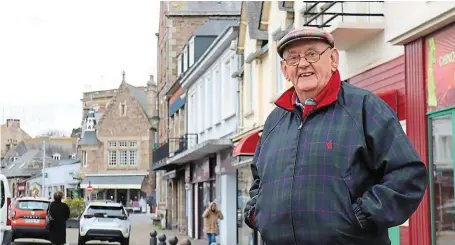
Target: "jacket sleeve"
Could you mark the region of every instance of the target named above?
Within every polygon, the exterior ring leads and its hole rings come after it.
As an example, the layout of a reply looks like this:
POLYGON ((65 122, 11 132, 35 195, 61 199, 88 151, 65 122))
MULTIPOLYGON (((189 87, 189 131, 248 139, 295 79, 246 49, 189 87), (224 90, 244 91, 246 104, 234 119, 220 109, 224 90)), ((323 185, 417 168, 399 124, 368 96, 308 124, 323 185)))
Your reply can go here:
POLYGON ((382 99, 373 95, 366 96, 363 113, 364 130, 368 153, 367 159, 365 159, 377 180, 375 184, 360 197, 356 201, 353 205, 354 212, 362 228, 367 229, 385 229, 402 224, 415 212, 422 199, 426 189, 428 178, 426 168, 424 164, 419 157, 415 149, 404 132, 395 113, 391 109, 382 99))
POLYGON ((219 209, 218 211, 218 218, 221 220, 225 219, 224 218, 224 217, 221 211, 219 209))
POLYGON ((206 209, 203 213, 202 217, 203 215, 203 218, 207 218, 209 213, 209 209, 206 209))
POLYGON ((257 196, 261 187, 261 182, 256 164, 259 156, 261 147, 262 137, 261 137, 256 148, 254 156, 252 161, 251 168, 253 180, 253 184, 249 191, 250 199, 246 204, 244 210, 244 218, 245 224, 250 227, 250 228, 255 229, 254 219, 255 217, 255 207, 257 199, 257 196))

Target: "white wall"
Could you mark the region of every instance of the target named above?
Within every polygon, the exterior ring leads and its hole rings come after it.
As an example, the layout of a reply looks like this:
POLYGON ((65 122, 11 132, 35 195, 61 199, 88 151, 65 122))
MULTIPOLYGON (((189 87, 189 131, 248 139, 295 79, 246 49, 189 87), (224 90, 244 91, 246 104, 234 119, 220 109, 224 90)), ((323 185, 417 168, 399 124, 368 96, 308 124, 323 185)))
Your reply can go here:
POLYGON ((237 70, 237 59, 235 51, 228 49, 221 55, 217 61, 213 63, 197 81, 188 88, 188 133, 198 133, 198 143, 211 139, 219 139, 235 132, 237 119, 236 115, 237 101, 237 79, 230 76, 237 70))
MULTIPOLYGON (((80 163, 72 164, 59 166, 48 168, 45 170, 48 176, 45 180, 46 191, 45 194, 48 195, 49 193, 54 191, 53 187, 59 187, 63 185, 66 188, 71 188, 77 185, 78 181, 74 179, 71 175, 71 173, 78 173, 80 170, 80 163)), ((42 176, 37 178, 33 178, 28 181, 28 186, 31 187, 35 182, 42 186, 42 176)), ((66 190, 61 190, 64 191, 66 190)))

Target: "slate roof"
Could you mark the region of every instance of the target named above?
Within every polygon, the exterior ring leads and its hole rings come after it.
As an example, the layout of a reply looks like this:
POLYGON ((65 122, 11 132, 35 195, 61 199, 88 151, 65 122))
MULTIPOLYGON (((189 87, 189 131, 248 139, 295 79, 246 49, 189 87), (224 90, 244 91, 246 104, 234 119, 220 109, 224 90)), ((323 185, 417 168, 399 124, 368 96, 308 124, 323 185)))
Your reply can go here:
POLYGON ((84 132, 83 136, 82 136, 80 141, 79 141, 78 145, 95 145, 99 143, 99 141, 96 134, 96 131, 87 131, 89 132, 84 132))
POLYGON ((209 21, 202 25, 198 27, 194 33, 194 36, 217 36, 223 32, 226 28, 228 26, 235 26, 239 25, 239 18, 232 18, 228 19, 209 19, 209 21))
MULTIPOLYGON (((11 150, 8 154, 14 155, 18 158, 14 161, 9 158, 5 158, 2 162, 2 167, 1 172, 8 177, 29 177, 40 173, 42 168, 42 144, 43 138, 35 138, 33 139, 23 141, 17 145, 15 149, 11 150)), ((51 166, 62 164, 67 164, 72 162, 79 161, 79 159, 70 159, 70 156, 76 153, 76 140, 71 138, 51 139, 46 139, 46 162, 51 166), (55 154, 59 154, 62 160, 55 160, 51 157, 55 154)))
POLYGON ((247 8, 246 9, 247 21, 249 33, 250 38, 260 40, 268 40, 268 32, 259 30, 259 25, 260 21, 263 2, 264 1, 245 1, 243 7, 247 8))
POLYGON ((148 118, 151 116, 149 115, 148 114, 148 103, 147 96, 146 92, 144 88, 138 88, 125 82, 126 85, 129 90, 135 98, 138 103, 140 107, 147 117, 148 118))

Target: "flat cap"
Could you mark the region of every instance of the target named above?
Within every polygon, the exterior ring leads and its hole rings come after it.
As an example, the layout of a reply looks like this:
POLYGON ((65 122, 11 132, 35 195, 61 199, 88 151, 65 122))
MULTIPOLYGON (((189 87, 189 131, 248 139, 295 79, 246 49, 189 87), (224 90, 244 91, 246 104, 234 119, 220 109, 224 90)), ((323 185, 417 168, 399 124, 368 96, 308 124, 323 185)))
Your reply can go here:
POLYGON ((308 27, 299 27, 295 28, 284 36, 277 44, 277 51, 281 58, 283 57, 283 53, 286 47, 290 44, 296 41, 305 39, 310 40, 320 40, 324 41, 328 44, 333 48, 334 46, 334 40, 333 36, 329 33, 321 29, 313 27, 308 27))

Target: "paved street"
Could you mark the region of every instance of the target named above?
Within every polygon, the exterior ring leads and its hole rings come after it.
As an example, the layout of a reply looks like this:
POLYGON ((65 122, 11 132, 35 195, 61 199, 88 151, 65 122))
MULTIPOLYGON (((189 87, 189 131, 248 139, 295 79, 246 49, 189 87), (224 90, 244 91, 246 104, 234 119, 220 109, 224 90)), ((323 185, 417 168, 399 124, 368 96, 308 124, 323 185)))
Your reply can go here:
MULTIPOLYGON (((132 232, 131 236, 130 245, 149 245, 150 232, 155 229, 156 229, 153 225, 151 220, 150 215, 142 214, 133 214, 130 216, 132 224, 132 232)), ((78 229, 71 228, 73 229, 67 229, 67 240, 70 245, 77 245, 78 229)), ((47 241, 38 240, 22 239, 24 240, 18 240, 12 245, 30 245, 49 244, 47 241)), ((168 238, 176 235, 180 242, 181 241, 186 238, 186 237, 179 234, 175 231, 163 230, 165 231, 157 230, 158 234, 164 233, 168 238)), ((205 245, 207 241, 192 240, 192 245, 205 245)), ((105 244, 107 243, 94 242, 90 242, 86 244, 105 244)))

